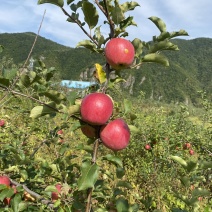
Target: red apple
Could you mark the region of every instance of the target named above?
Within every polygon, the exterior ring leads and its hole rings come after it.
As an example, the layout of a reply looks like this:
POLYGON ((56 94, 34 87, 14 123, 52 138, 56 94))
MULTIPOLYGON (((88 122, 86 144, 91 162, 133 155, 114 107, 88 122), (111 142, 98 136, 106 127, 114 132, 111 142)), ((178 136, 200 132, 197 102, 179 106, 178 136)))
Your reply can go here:
POLYGON ((5 125, 5 121, 4 120, 0 120, 0 127, 3 127, 5 125))
POLYGON ((88 123, 95 125, 102 125, 106 123, 109 119, 112 114, 113 110, 113 104, 112 100, 108 95, 101 93, 91 93, 84 97, 81 104, 81 109, 80 107, 81 112, 82 120, 88 123))
POLYGON ((0 184, 3 184, 9 187, 10 185, 10 181, 9 177, 5 176, 0 176, 0 184))
POLYGON ((62 130, 58 130, 57 133, 58 135, 62 135, 63 134, 63 130, 61 129, 62 130))
POLYGON ((62 185, 60 184, 56 184, 55 186, 57 190, 58 191, 52 192, 51 197, 53 201, 58 200, 59 199, 59 195, 61 192, 62 185))
POLYGON ((59 137, 58 142, 60 144, 62 144, 66 141, 64 139, 60 138, 59 137))
POLYGON ((11 198, 9 197, 7 197, 3 199, 3 203, 6 205, 10 205, 11 198))
POLYGON ((191 144, 190 143, 186 143, 183 145, 183 149, 190 149, 191 148, 191 144))
POLYGON ((143 147, 147 150, 150 150, 151 148, 152 147, 148 144, 147 144, 143 147))
POLYGON ((106 44, 105 51, 105 56, 107 61, 111 66, 113 68, 117 70, 128 68, 133 62, 135 54, 135 50, 134 47, 131 42, 123 38, 113 38, 106 44))
POLYGON ((96 137, 96 129, 93 127, 89 125, 82 125, 81 128, 81 130, 86 137, 87 135, 87 137, 92 139, 96 137))
MULTIPOLYGON (((6 197, 6 199, 5 197, 3 201, 5 205, 10 205, 10 202, 12 198, 10 197, 6 197)), ((17 192, 16 186, 14 185, 12 185, 13 191, 14 189, 14 194, 18 193, 17 192)))
POLYGON ((100 130, 100 137, 102 141, 103 144, 110 149, 116 151, 126 148, 129 143, 130 139, 130 131, 128 126, 123 119, 119 118, 110 122, 106 125, 102 126, 100 130))
POLYGON ((194 150, 190 149, 189 152, 190 155, 193 155, 195 153, 194 150))

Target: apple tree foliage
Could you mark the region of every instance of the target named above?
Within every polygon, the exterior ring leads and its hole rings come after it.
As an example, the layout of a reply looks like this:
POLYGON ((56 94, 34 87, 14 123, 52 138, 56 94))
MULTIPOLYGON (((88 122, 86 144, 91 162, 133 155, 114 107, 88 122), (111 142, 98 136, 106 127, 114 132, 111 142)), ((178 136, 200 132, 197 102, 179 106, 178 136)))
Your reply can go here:
MULTIPOLYGON (((25 66, 18 70, 16 76, 12 78, 0 76, 1 101, 2 113, 6 113, 7 124, 1 128, 0 137, 0 173, 11 177, 11 184, 16 185, 18 193, 14 194, 13 189, 0 185, 0 199, 1 203, 6 198, 11 198, 10 206, 1 205, 6 211, 87 211, 115 211, 119 212, 149 210, 161 211, 163 207, 156 206, 156 198, 147 185, 148 173, 152 173, 151 183, 155 182, 157 172, 162 171, 157 183, 163 183, 167 175, 173 180, 173 175, 178 179, 173 185, 184 186, 187 196, 177 191, 163 194, 173 211, 194 210, 199 210, 199 197, 206 197, 210 195, 208 190, 200 188, 202 181, 205 182, 211 179, 205 179, 201 170, 207 171, 212 168, 209 161, 198 160, 194 161, 183 159, 186 155, 176 155, 176 140, 179 144, 184 138, 180 132, 189 130, 185 119, 186 109, 182 108, 177 117, 167 123, 163 120, 147 120, 158 124, 163 121, 164 129, 160 126, 145 128, 140 124, 139 117, 132 105, 131 101, 126 98, 121 103, 118 97, 113 95, 116 85, 123 80, 120 72, 115 72, 115 78, 109 75, 114 72, 108 64, 95 64, 96 70, 96 79, 99 84, 97 88, 90 88, 86 90, 86 94, 96 91, 111 94, 114 100, 114 112, 111 119, 123 118, 127 121, 134 140, 139 140, 141 136, 141 129, 146 132, 144 140, 159 143, 145 153, 143 148, 134 142, 123 152, 112 152, 103 147, 99 138, 95 140, 90 139, 86 142, 79 130, 83 124, 80 115, 80 100, 85 94, 80 95, 75 92, 66 92, 54 82, 55 69, 46 67, 45 63, 39 59, 37 67, 29 69, 25 66), (60 198, 55 201, 51 201, 51 192, 56 192, 55 183, 62 183, 60 198), (156 129, 164 133, 170 133, 166 145, 162 144, 162 135, 156 129), (195 188, 189 193, 188 188, 195 183, 195 188), (168 170, 172 165, 175 171, 171 174, 168 170), (58 133, 59 129, 67 133, 68 137, 62 133, 58 133), (133 194, 129 191, 133 189, 139 189, 133 194), (135 172, 142 177, 134 177, 135 172), (133 165, 129 159, 133 157, 133 165), (140 191, 144 195, 139 195, 140 191)), ((137 25, 133 19, 128 13, 139 7, 138 3, 133 1, 121 3, 117 0, 98 0, 92 1, 84 0, 80 1, 70 0, 39 0, 38 4, 50 3, 62 10, 68 21, 80 28, 88 39, 79 42, 76 47, 83 47, 100 54, 104 54, 104 45, 112 38, 119 37, 128 38, 128 27, 137 25), (108 35, 103 34, 101 30, 102 25, 108 28, 108 35), (105 17, 103 23, 101 23, 100 15, 105 17)), ((165 50, 178 50, 177 46, 170 41, 174 37, 187 35, 187 31, 168 32, 165 24, 160 18, 153 16, 148 19, 159 29, 159 36, 153 36, 152 41, 146 42, 137 37, 131 41, 135 49, 135 61, 129 69, 135 68, 144 63, 154 62, 168 67, 169 61, 161 52, 165 50)), ((196 137, 195 148, 200 148, 196 137)), ((5 48, 0 45, 0 53, 5 48)), ((156 113, 155 119, 159 118, 156 113)), ((201 131, 195 130, 191 133, 201 131)))

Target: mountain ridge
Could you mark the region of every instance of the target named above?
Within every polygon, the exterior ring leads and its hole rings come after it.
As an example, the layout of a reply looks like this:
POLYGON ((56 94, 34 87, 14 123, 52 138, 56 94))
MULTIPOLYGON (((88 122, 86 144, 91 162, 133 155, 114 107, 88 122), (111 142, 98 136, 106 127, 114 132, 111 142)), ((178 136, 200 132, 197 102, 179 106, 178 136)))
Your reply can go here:
MULTIPOLYGON (((211 68, 212 48, 212 38, 196 38, 188 40, 180 39, 172 39, 173 43, 178 45, 180 51, 165 51, 164 53, 168 58, 170 62, 170 67, 164 67, 158 64, 143 64, 139 69, 133 70, 124 70, 123 73, 128 82, 128 86, 124 83, 121 88, 126 92, 130 92, 131 95, 136 97, 141 91, 145 93, 147 98, 151 98, 155 100, 162 100, 166 102, 190 102, 194 104, 198 102, 198 96, 197 91, 204 90, 209 94, 209 98, 212 99, 212 72, 211 68)), ((48 67, 53 66, 57 68, 60 74, 61 79, 75 80, 79 80, 82 73, 87 71, 97 63, 104 64, 104 57, 95 53, 90 53, 87 49, 81 48, 75 48, 64 46, 48 39, 39 36, 33 51, 32 56, 35 58, 42 56, 45 58, 45 62, 48 67)), ((26 59, 34 41, 36 34, 29 32, 24 33, 4 33, 0 34, 0 44, 4 46, 5 50, 0 54, 0 58, 4 56, 11 58, 13 58, 15 64, 23 63, 26 59)))

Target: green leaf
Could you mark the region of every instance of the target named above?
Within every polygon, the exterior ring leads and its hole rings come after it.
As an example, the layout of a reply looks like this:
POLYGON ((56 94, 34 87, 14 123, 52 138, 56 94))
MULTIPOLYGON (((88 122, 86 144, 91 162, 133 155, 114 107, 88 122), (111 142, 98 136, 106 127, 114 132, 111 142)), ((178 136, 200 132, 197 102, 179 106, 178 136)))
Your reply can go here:
POLYGON ((115 164, 116 165, 121 166, 119 167, 123 167, 123 165, 122 161, 119 157, 109 154, 105 156, 104 155, 103 160, 106 160, 115 164))
POLYGON ((180 157, 179 156, 175 156, 171 155, 170 158, 181 165, 185 168, 187 168, 187 164, 188 166, 187 162, 180 157))
POLYGON ((179 31, 170 33, 170 38, 176 37, 179 36, 189 36, 187 32, 185 30, 181 30, 179 31))
POLYGON ((50 90, 45 92, 40 93, 41 97, 43 95, 47 97, 51 100, 55 102, 56 104, 60 104, 61 102, 61 101, 65 100, 65 96, 60 92, 58 92, 54 90, 50 90))
POLYGON ((142 54, 143 50, 143 43, 140 39, 136 38, 132 41, 132 45, 133 44, 135 51, 135 55, 137 58, 142 54))
POLYGON ((132 189, 132 186, 129 182, 125 181, 119 181, 116 185, 116 187, 122 187, 130 189, 132 189))
POLYGON ((126 99, 124 99, 124 113, 126 114, 130 112, 131 112, 132 108, 132 102, 130 100, 126 99))
POLYGON ((184 176, 180 178, 181 183, 185 186, 187 187, 190 186, 190 178, 186 176, 184 176))
POLYGON ((83 1, 82 10, 84 14, 84 19, 85 21, 88 25, 90 29, 92 29, 97 25, 99 17, 98 13, 95 7, 92 3, 85 1, 84 3, 83 1))
POLYGON ((169 41, 161 41, 157 43, 150 47, 149 52, 150 53, 154 53, 158 51, 165 50, 179 50, 177 45, 174 44, 169 41))
POLYGON ((192 197, 196 196, 197 197, 198 197, 203 196, 201 197, 205 196, 209 196, 210 195, 210 191, 209 191, 205 189, 197 188, 198 189, 194 189, 192 192, 192 197))
POLYGON ((171 37, 170 38, 170 33, 168 32, 161 32, 161 33, 158 37, 154 36, 153 39, 154 42, 158 41, 158 42, 162 41, 166 39, 170 39, 171 37))
POLYGON ((56 185, 50 185, 45 188, 45 192, 53 192, 57 191, 56 187, 54 186, 56 185))
POLYGON ((3 52, 4 48, 4 46, 0 45, 0 53, 3 52))
POLYGON ((121 30, 123 30, 127 27, 131 25, 137 25, 133 22, 133 18, 134 17, 130 16, 129 17, 120 22, 120 26, 121 30))
POLYGON ((211 168, 212 170, 212 162, 210 161, 202 161, 200 164, 200 168, 203 169, 207 169, 211 168))
POLYGON ((81 170, 82 172, 80 177, 78 181, 78 185, 79 191, 81 190, 85 190, 89 188, 93 188, 95 183, 97 180, 98 176, 99 166, 96 164, 91 164, 91 163, 87 161, 82 164, 82 170, 81 170))
POLYGON ((14 212, 19 212, 20 211, 19 208, 19 204, 22 200, 21 194, 17 194, 12 198, 11 202, 11 206, 14 212))
POLYGON ((4 201, 2 200, 7 197, 11 197, 14 193, 14 189, 12 188, 8 188, 4 189, 4 190, 0 192, 0 201, 4 201))
POLYGON ((100 49, 101 46, 105 41, 104 37, 101 33, 100 28, 101 26, 97 27, 96 26, 94 33, 95 31, 95 36, 94 37, 98 42, 98 46, 100 49))
POLYGON ((79 18, 79 13, 73 13, 72 12, 71 17, 68 18, 67 21, 72 23, 76 23, 75 22, 77 19, 80 23, 79 18))
POLYGON ((148 18, 158 27, 158 29, 162 32, 166 32, 166 25, 160 18, 153 16, 148 18))
POLYGON ((47 115, 48 114, 54 114, 57 112, 52 108, 56 108, 56 106, 55 102, 51 102, 46 105, 41 106, 37 106, 32 109, 30 113, 30 117, 32 118, 36 118, 47 115), (46 106, 48 105, 51 107, 46 106))
POLYGON ((141 132, 138 128, 133 125, 128 125, 129 128, 131 133, 140 133, 141 132))
POLYGON ((116 174, 117 178, 121 179, 125 174, 125 171, 123 167, 117 167, 116 170, 116 174))
POLYGON ((134 7, 141 6, 136 2, 132 1, 130 2, 126 2, 121 5, 122 11, 123 12, 125 13, 126 12, 130 10, 134 10, 136 8, 134 7))
POLYGON ((7 87, 9 87, 10 83, 9 79, 4 78, 0 77, 0 85, 7 87))
POLYGON ((22 181, 26 181, 28 178, 28 174, 26 170, 20 170, 21 179, 22 181))
POLYGON ((125 19, 124 12, 123 14, 122 9, 120 5, 119 5, 117 0, 115 0, 115 7, 113 7, 113 9, 111 13, 112 18, 113 22, 117 25, 122 21, 125 19))
POLYGON ((56 5, 60 7, 63 7, 64 5, 64 1, 62 0, 38 0, 38 4, 41 4, 48 3, 56 5))
POLYGON ((21 84, 25 86, 26 88, 29 87, 31 83, 30 80, 29 76, 27 74, 23 74, 22 76, 21 74, 20 81, 21 79, 21 84))
POLYGON ((71 105, 68 109, 68 113, 70 116, 76 113, 79 113, 80 111, 80 105, 71 105))
POLYGON ((129 212, 129 204, 127 200, 121 197, 120 198, 116 200, 116 208, 118 212, 129 212))
POLYGON ((73 0, 67 0, 67 5, 71 4, 71 3, 75 1, 73 0))
POLYGON ((76 47, 80 47, 80 46, 84 47, 93 51, 96 51, 96 45, 89 40, 86 40, 79 42, 76 47))
POLYGON ((189 161, 187 164, 187 171, 190 172, 194 171, 198 166, 198 163, 197 162, 189 161))
POLYGON ((164 56, 159 54, 153 53, 151 53, 146 55, 142 58, 142 62, 153 62, 161 64, 165 66, 169 66, 169 62, 167 58, 167 57, 164 56))

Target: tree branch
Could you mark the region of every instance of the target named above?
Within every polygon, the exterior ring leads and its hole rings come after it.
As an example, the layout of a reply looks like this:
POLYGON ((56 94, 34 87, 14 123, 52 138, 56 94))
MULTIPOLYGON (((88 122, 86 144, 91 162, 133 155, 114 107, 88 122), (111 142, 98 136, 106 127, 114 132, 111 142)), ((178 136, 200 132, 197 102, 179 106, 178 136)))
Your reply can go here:
POLYGON ((61 7, 62 10, 64 14, 70 18, 73 22, 77 24, 86 35, 87 36, 88 36, 91 41, 97 46, 98 46, 98 42, 94 39, 93 38, 84 28, 80 22, 72 17, 65 9, 61 7))
POLYGON ((31 190, 25 185, 23 185, 10 178, 10 181, 12 185, 19 186, 21 187, 28 193, 33 197, 38 200, 40 200, 42 204, 46 205, 50 208, 56 210, 54 211, 58 210, 55 208, 53 203, 51 203, 53 202, 47 199, 44 199, 41 195, 31 190))

